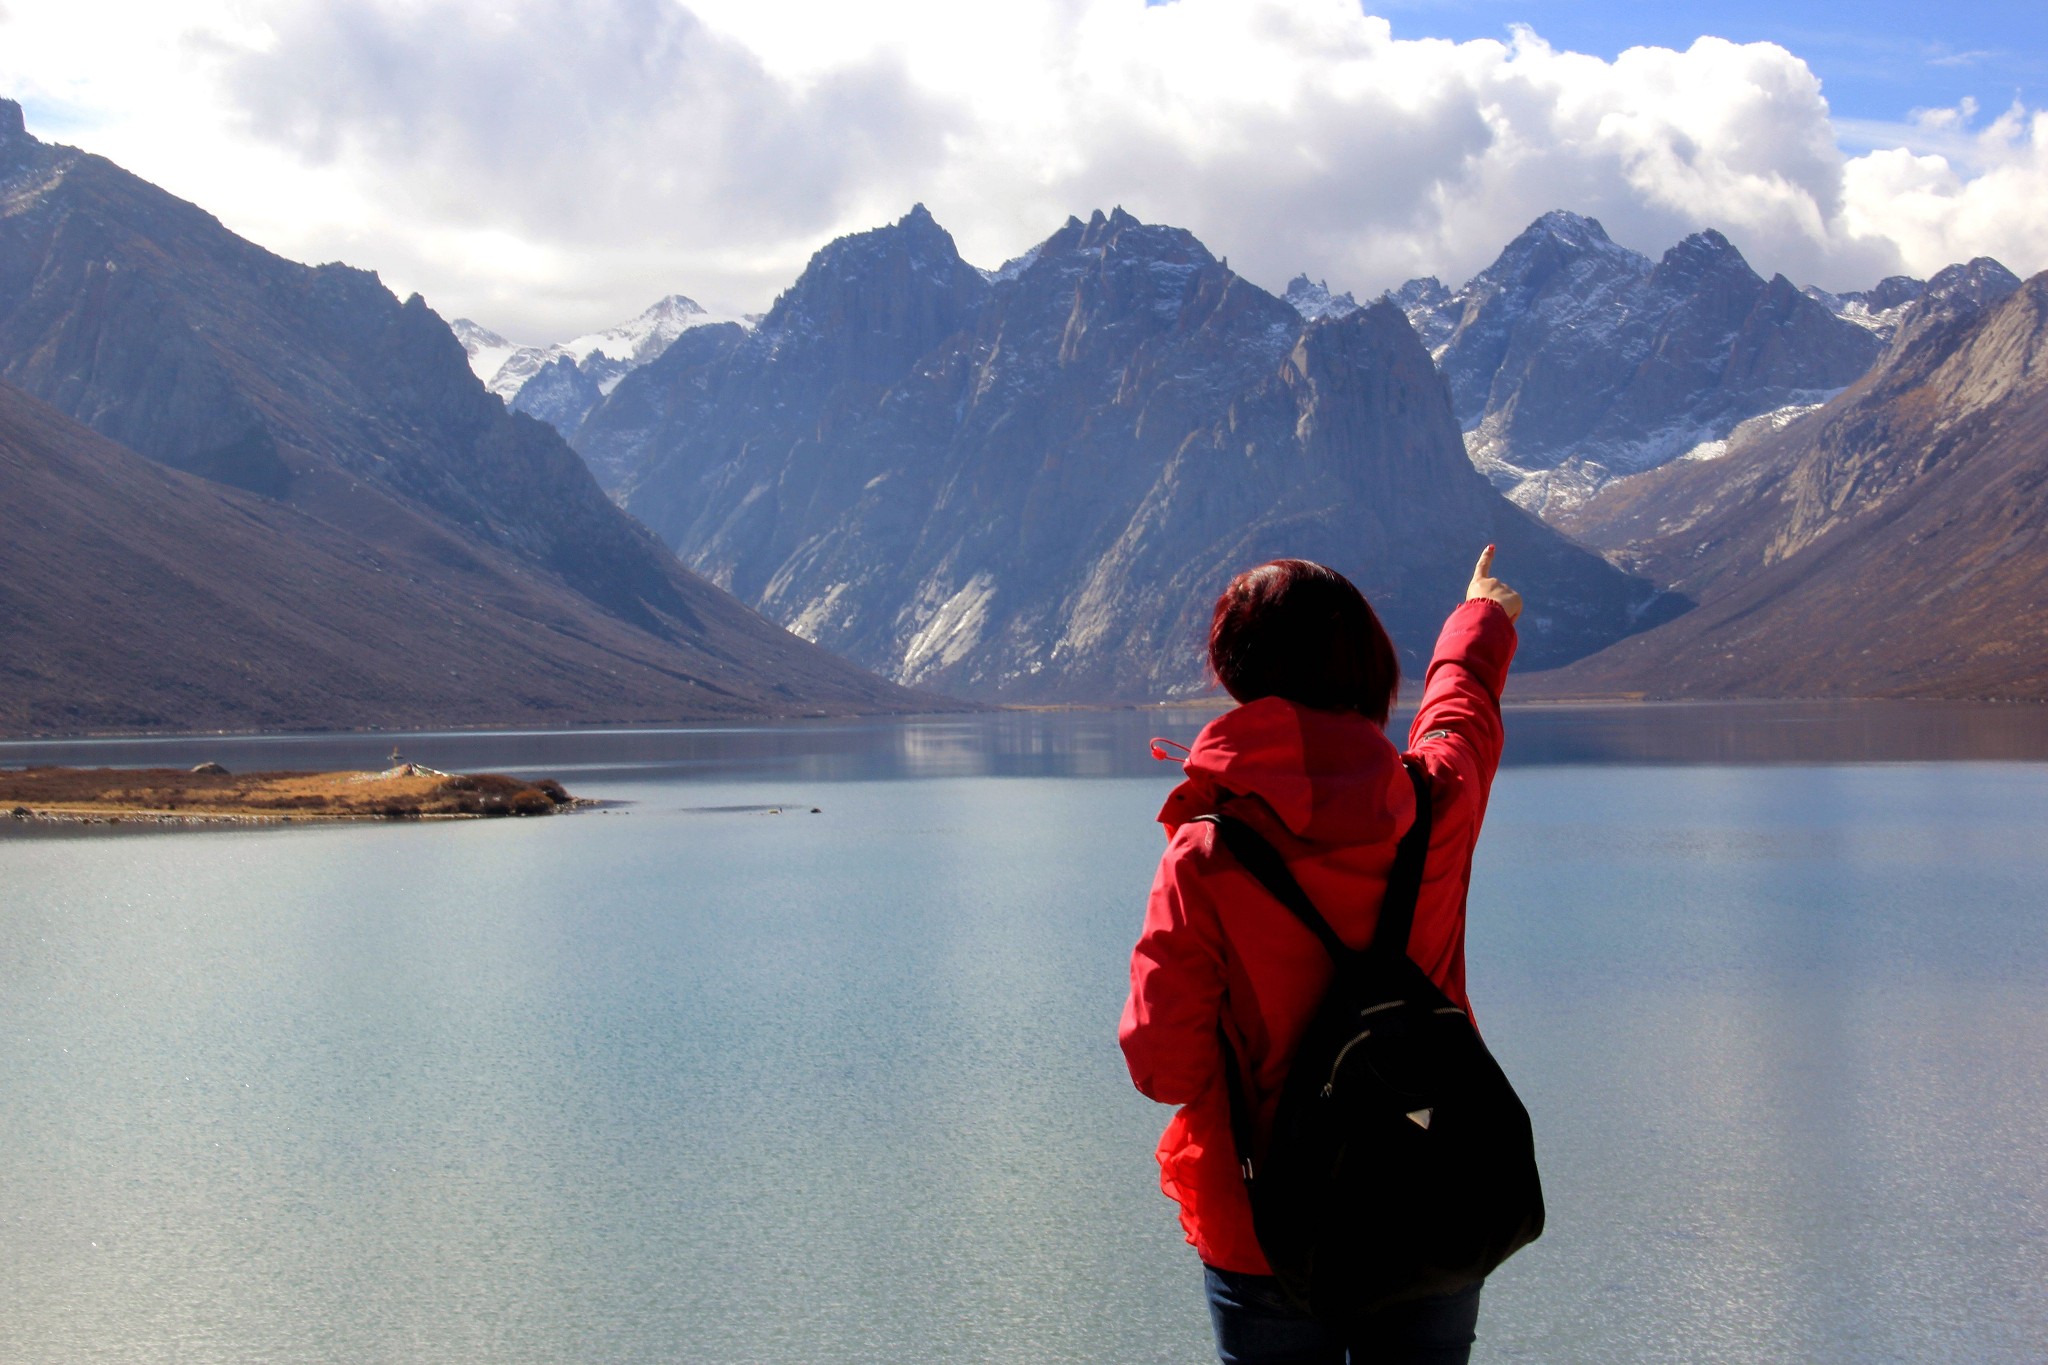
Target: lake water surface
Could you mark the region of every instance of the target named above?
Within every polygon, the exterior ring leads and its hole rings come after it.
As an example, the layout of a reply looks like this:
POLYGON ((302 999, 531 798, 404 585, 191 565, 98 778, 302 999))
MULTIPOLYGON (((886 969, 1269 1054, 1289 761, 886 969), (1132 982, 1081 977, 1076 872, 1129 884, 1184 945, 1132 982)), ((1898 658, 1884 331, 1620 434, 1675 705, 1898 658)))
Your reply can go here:
MULTIPOLYGON (((618 732, 397 736, 407 755, 440 767, 550 773, 613 809, 541 821, 31 834, 0 818, 0 1362, 1198 1362, 1212 1358, 1196 1266, 1158 1189, 1150 1150, 1167 1113, 1132 1092, 1114 1042, 1128 955, 1161 839, 1151 820, 1175 770, 1145 756, 1148 734, 1189 738, 1203 716, 1163 711, 618 732)), ((1479 1019, 1535 1117, 1551 1230, 1488 1283, 1477 1361, 2040 1363, 2048 1353, 2048 726, 2032 709, 1806 706, 1518 710, 1474 875, 1469 955, 1479 1019)), ((375 765, 393 736, 0 744, 0 761, 311 767, 375 765)))

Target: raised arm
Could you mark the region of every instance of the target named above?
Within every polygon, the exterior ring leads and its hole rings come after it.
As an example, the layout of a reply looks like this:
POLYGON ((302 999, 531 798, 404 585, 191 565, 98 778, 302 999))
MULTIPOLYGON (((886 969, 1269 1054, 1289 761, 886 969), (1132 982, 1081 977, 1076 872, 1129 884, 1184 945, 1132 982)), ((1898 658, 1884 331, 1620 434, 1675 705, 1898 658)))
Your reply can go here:
POLYGON ((1476 810, 1482 810, 1505 742, 1499 702, 1518 639, 1514 623, 1523 608, 1519 594, 1491 574, 1495 548, 1490 545, 1481 553, 1468 588, 1467 600, 1450 614, 1441 632, 1426 675, 1422 700, 1410 731, 1408 749, 1422 757, 1435 778, 1450 777, 1477 796, 1476 810))

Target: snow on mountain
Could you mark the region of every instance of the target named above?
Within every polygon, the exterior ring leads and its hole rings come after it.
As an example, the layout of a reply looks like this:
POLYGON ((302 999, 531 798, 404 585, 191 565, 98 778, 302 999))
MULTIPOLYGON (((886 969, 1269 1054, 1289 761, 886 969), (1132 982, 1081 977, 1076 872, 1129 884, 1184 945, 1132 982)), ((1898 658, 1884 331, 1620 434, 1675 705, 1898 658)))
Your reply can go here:
POLYGON ((467 318, 459 318, 450 323, 451 329, 463 346, 473 372, 488 384, 505 362, 515 353, 522 349, 502 336, 467 318))
POLYGON ((1214 592, 1242 567, 1283 554, 1322 559, 1355 577, 1420 672, 1426 646, 1469 575, 1470 547, 1497 541, 1546 610, 1525 618, 1521 659, 1537 667, 1588 652, 1640 624, 1631 614, 1649 591, 1505 502, 1467 462, 1443 379, 1397 307, 1383 302, 1316 319, 1241 278, 1188 231, 1116 211, 1074 219, 996 273, 967 265, 950 235, 919 205, 897 223, 827 244, 756 329, 698 328, 628 377, 587 418, 573 443, 605 486, 688 563, 793 632, 893 677, 989 700, 1161 699, 1200 694, 1207 686, 1200 649, 1214 592))
POLYGON ((1440 359, 1444 347, 1456 325, 1457 313, 1448 306, 1454 296, 1434 275, 1408 281, 1387 296, 1408 318, 1434 359, 1440 359))
POLYGON ((1283 297, 1306 321, 1314 321, 1325 317, 1341 318, 1359 310, 1359 306, 1349 292, 1332 295, 1325 280, 1311 281, 1305 272, 1289 282, 1283 297))
POLYGON ((1567 671, 1550 685, 1562 695, 1621 692, 1658 696, 1875 696, 2039 701, 2048 697, 2048 613, 2041 610, 2048 569, 2048 333, 2048 273, 2023 283, 1995 262, 1981 258, 1937 273, 1900 320, 1886 352, 1859 381, 1822 408, 1745 441, 1740 429, 1715 459, 1685 459, 1611 486, 1560 525, 1580 540, 1695 601, 1694 608, 1567 671))
POLYGON ((659 300, 635 318, 601 330, 545 346, 515 346, 465 318, 452 325, 470 353, 472 366, 508 407, 544 419, 567 436, 572 435, 596 401, 610 392, 626 374, 658 357, 676 338, 692 328, 729 322, 752 328, 755 316, 713 313, 686 296, 674 293, 659 300))
MULTIPOLYGON (((1452 294, 1434 279, 1413 280, 1390 296, 1406 313, 1450 382, 1454 405, 1472 463, 1522 506, 1549 513, 1574 505, 1609 480, 1660 465, 1732 434, 1739 424, 1763 414, 1824 401, 1865 373, 1884 344, 1874 328, 1779 277, 1763 279, 1724 236, 1710 229, 1689 236, 1655 260, 1613 242, 1595 219, 1556 210, 1534 221, 1489 267, 1452 294)), ((1888 307, 1898 288, 1891 281, 1858 303, 1869 313, 1888 307)))
POLYGON ((1926 290, 1926 282, 1907 276, 1893 276, 1885 279, 1872 289, 1833 294, 1813 286, 1806 287, 1802 292, 1841 319, 1868 330, 1884 341, 1890 341, 1907 310, 1926 290))

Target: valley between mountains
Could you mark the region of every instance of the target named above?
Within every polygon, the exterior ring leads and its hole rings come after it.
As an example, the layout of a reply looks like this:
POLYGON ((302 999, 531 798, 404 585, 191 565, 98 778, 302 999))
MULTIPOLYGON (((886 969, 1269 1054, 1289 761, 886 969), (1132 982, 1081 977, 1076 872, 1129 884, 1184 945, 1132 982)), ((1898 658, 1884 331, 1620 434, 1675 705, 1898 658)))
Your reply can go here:
POLYGON ((2023 282, 1989 259, 1840 295, 1761 276, 1710 227, 1650 258, 1616 244, 1592 218, 1547 213, 1463 286, 1418 279, 1362 305, 1303 274, 1277 295, 1239 276, 1190 233, 1117 210, 1076 217, 1000 268, 972 266, 922 205, 894 223, 828 243, 763 315, 719 316, 672 292, 632 322, 565 342, 526 346, 391 293, 368 271, 284 261, 106 160, 39 140, 0 103, 0 733, 604 723, 913 711, 989 703, 1159 702, 1206 696, 1201 647, 1209 603, 1232 572, 1279 554, 1324 559, 1355 578, 1379 607, 1414 677, 1483 543, 1528 600, 1515 688, 1521 696, 1884 696, 2048 698, 2043 522, 2048 522, 2048 275, 2023 282))

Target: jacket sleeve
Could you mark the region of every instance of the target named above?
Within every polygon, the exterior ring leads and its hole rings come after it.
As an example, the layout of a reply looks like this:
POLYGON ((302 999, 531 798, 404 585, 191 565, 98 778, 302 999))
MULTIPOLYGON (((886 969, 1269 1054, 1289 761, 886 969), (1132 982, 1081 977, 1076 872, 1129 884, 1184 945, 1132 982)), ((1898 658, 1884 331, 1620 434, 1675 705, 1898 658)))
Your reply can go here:
POLYGON ((1226 981, 1221 926, 1213 903, 1190 865, 1190 858, 1209 838, 1207 826, 1186 824, 1177 831, 1155 875, 1142 930, 1132 956, 1130 989, 1119 1028, 1119 1039, 1133 1081, 1139 1091, 1155 1101, 1176 1105, 1192 1103, 1216 1082, 1221 1073, 1218 1032, 1226 981))
POLYGON ((1452 612, 1442 630, 1426 675, 1423 697, 1409 733, 1409 751, 1421 757, 1433 775, 1451 777, 1459 788, 1477 795, 1475 813, 1483 811, 1505 742, 1499 702, 1517 642, 1515 626, 1499 603, 1482 599, 1465 602, 1452 612))

